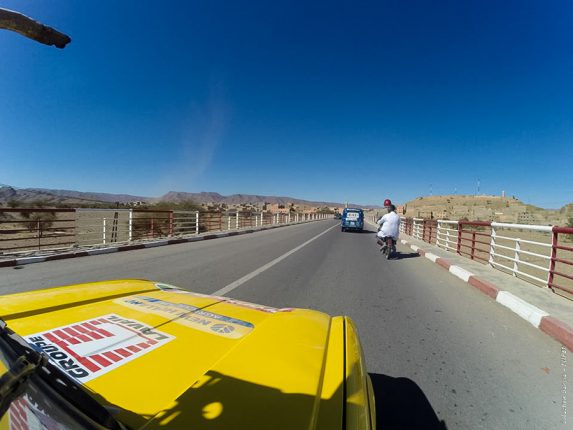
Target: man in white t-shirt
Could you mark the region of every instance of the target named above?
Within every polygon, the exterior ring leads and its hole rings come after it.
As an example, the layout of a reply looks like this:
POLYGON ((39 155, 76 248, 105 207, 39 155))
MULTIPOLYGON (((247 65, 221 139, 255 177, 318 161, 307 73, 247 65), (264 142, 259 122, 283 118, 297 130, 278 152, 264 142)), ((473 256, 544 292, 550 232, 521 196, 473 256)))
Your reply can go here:
POLYGON ((391 236, 396 242, 399 236, 400 216, 396 212, 396 208, 393 204, 388 207, 388 213, 381 217, 377 222, 379 229, 377 234, 378 240, 378 244, 382 246, 382 251, 386 246, 386 239, 391 236))

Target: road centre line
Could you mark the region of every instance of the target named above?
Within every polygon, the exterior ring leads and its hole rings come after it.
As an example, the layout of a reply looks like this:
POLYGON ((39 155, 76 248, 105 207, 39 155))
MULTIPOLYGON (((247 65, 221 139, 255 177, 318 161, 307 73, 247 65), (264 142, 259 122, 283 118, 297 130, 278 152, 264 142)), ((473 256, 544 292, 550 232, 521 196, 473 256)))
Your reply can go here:
POLYGON ((270 268, 307 245, 317 239, 321 236, 325 234, 334 228, 339 227, 339 224, 335 224, 335 225, 322 232, 308 240, 302 244, 255 270, 237 280, 218 290, 210 294, 218 296, 222 296, 235 289, 244 283, 270 268))

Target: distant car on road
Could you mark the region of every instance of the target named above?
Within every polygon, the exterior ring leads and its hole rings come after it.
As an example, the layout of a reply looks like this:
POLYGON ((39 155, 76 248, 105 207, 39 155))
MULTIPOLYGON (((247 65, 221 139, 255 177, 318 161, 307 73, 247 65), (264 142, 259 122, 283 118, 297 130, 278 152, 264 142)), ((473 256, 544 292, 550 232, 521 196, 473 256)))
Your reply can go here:
POLYGON ((344 208, 341 219, 341 231, 355 230, 356 231, 362 231, 364 226, 364 214, 362 209, 356 208, 344 208))
POLYGON ((193 293, 165 284, 139 280, 117 280, 0 296, 0 429, 169 429, 350 429, 373 430, 375 426, 375 407, 371 380, 366 370, 358 335, 350 318, 342 316, 333 317, 314 310, 269 307, 222 297, 193 293))

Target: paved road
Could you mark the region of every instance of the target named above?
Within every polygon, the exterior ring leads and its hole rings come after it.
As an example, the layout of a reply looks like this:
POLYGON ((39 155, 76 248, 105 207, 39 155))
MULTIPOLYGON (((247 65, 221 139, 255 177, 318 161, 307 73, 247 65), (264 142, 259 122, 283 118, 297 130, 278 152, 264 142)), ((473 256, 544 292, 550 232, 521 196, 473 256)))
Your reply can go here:
POLYGON ((227 286, 235 287, 227 296, 279 307, 307 307, 333 314, 348 314, 355 320, 361 336, 368 368, 377 386, 379 422, 401 422, 401 428, 414 428, 413 421, 420 418, 420 403, 414 399, 417 388, 421 389, 422 404, 427 398, 432 409, 423 418, 431 421, 434 413, 451 429, 553 429, 573 427, 562 423, 562 353, 560 345, 482 294, 427 260, 399 245, 400 259, 388 261, 383 259, 375 244, 373 232, 342 233, 333 220, 329 220, 216 240, 30 265, 19 268, 0 268, 0 294, 81 282, 130 277, 160 280, 197 292, 213 293, 227 286), (280 257, 313 238, 310 242, 285 258, 280 257), (236 281, 254 273, 258 274, 237 286, 236 281), (261 273, 256 270, 270 262, 276 263, 261 273))

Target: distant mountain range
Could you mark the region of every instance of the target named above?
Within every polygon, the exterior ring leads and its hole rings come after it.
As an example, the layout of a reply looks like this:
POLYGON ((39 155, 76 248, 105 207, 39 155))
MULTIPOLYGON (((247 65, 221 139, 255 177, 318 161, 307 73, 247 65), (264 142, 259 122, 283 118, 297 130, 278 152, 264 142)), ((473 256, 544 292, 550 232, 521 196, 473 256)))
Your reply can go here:
MULTIPOLYGON (((229 205, 266 203, 287 205, 292 203, 296 205, 319 206, 344 206, 344 203, 334 202, 311 201, 289 197, 240 194, 225 196, 215 192, 206 192, 192 193, 171 191, 160 197, 151 197, 117 194, 36 188, 19 188, 0 184, 0 206, 7 206, 9 201, 17 201, 22 205, 31 204, 39 200, 45 201, 48 205, 84 205, 92 203, 116 203, 144 202, 152 204, 160 202, 178 202, 190 200, 197 204, 225 204, 229 205)), ((354 203, 348 205, 367 208, 375 208, 376 206, 359 205, 354 203)))

